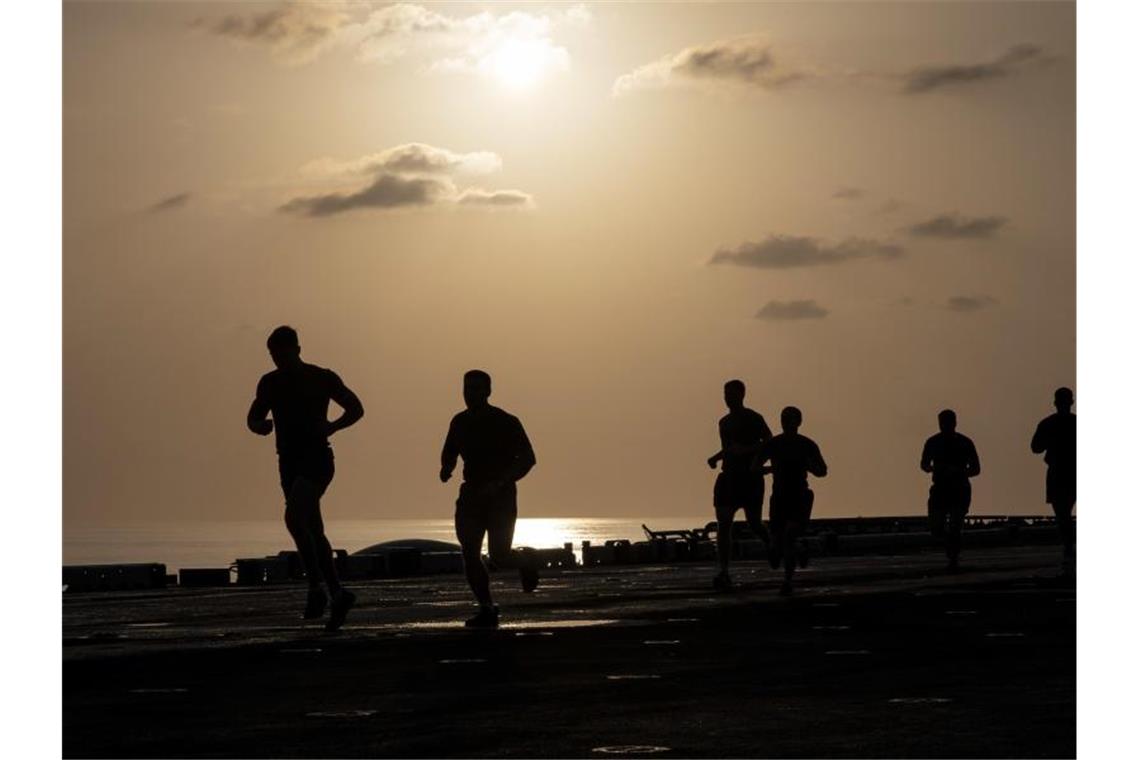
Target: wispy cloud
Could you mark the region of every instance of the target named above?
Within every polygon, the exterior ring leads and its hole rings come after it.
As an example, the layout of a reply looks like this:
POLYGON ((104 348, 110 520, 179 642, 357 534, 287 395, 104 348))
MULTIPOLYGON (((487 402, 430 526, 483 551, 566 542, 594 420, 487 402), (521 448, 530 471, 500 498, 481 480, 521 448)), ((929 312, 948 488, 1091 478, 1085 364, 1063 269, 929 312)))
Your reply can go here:
POLYGON ((903 92, 909 94, 921 94, 947 88, 957 88, 1008 77, 1020 71, 1030 64, 1045 60, 1043 48, 1030 44, 1020 44, 1010 48, 1002 55, 992 60, 979 63, 950 65, 931 65, 919 67, 903 76, 903 92))
POLYGON ((870 239, 850 238, 838 243, 829 244, 812 237, 777 235, 772 235, 760 242, 746 242, 732 249, 723 248, 715 252, 709 264, 728 264, 767 269, 782 269, 829 265, 865 258, 896 259, 904 255, 903 248, 895 244, 870 239))
POLYGON ((764 320, 781 321, 813 319, 820 319, 825 317, 831 312, 820 306, 813 298, 808 300, 770 301, 755 313, 755 318, 764 320))
POLYGON ((976 239, 993 237, 1007 222, 1007 218, 1000 216, 966 217, 955 214, 943 214, 910 226, 907 231, 913 236, 949 239, 976 239))
POLYGON ((895 198, 887 198, 875 211, 876 214, 891 214, 897 212, 905 206, 903 202, 895 198))
POLYGON ((946 306, 949 310, 957 312, 973 312, 997 305, 998 301, 994 298, 987 295, 959 295, 950 297, 947 301, 946 306))
POLYGON ((831 196, 833 199, 846 200, 857 200, 865 196, 865 191, 860 188, 847 186, 844 186, 837 189, 831 196))
POLYGON ((322 193, 298 195, 278 207, 281 212, 310 217, 327 217, 358 209, 397 209, 449 204, 494 208, 532 208, 535 202, 530 194, 514 189, 489 190, 479 187, 460 188, 456 180, 461 174, 488 174, 498 170, 503 163, 498 155, 487 151, 461 153, 422 143, 409 143, 350 160, 319 159, 302 166, 301 174, 310 179, 335 183, 334 188, 322 193), (363 177, 370 180, 365 186, 335 187, 363 177))
POLYGON ((148 213, 158 213, 172 210, 180 208, 186 205, 192 197, 190 192, 182 192, 162 199, 147 208, 148 213))
POLYGON ((340 36, 353 20, 347 2, 291 2, 266 11, 242 14, 231 14, 211 20, 200 18, 193 21, 193 26, 220 36, 269 48, 276 59, 286 64, 302 64, 312 61, 325 50, 338 43, 340 36))
POLYGON ((808 73, 778 64, 767 41, 755 34, 686 48, 640 67, 619 77, 614 83, 612 91, 615 96, 635 90, 682 86, 712 87, 729 86, 772 91, 805 78, 808 73))
POLYGON ((289 64, 305 64, 334 48, 350 49, 361 62, 386 63, 413 56, 424 59, 426 71, 466 71, 491 74, 511 62, 503 59, 525 54, 528 64, 548 71, 568 68, 570 52, 553 37, 559 31, 584 27, 592 21, 590 11, 583 5, 538 13, 520 10, 497 13, 485 11, 464 16, 449 14, 412 3, 396 3, 374 8, 370 4, 337 0, 330 2, 290 2, 261 13, 232 14, 211 20, 198 19, 193 26, 217 35, 269 48, 277 60, 289 64))
POLYGON ((477 188, 471 188, 461 192, 456 199, 459 204, 469 205, 499 207, 517 207, 534 205, 532 196, 524 192, 516 190, 503 190, 489 191, 477 188))
POLYGON ((302 167, 302 172, 314 176, 369 175, 381 172, 437 174, 448 174, 459 171, 478 174, 493 173, 502 167, 501 158, 494 153, 485 151, 466 153, 458 153, 422 143, 408 143, 347 161, 330 158, 317 159, 302 167))
POLYGON ((323 217, 361 208, 389 209, 410 206, 425 206, 454 196, 454 184, 448 180, 428 177, 403 177, 399 175, 385 173, 380 175, 366 187, 349 193, 331 193, 295 198, 279 207, 284 212, 313 217, 323 217))

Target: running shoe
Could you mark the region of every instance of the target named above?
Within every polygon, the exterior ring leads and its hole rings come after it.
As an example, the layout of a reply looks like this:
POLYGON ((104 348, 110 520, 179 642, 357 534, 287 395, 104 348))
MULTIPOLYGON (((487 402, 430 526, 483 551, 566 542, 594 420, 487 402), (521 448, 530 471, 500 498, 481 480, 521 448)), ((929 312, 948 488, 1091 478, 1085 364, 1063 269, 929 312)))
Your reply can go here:
POLYGON ((356 595, 346 589, 342 589, 333 596, 330 607, 330 614, 329 619, 326 624, 326 631, 337 631, 344 623, 349 610, 354 606, 356 599, 356 595))
POLYGON ((309 588, 303 615, 303 619, 309 620, 323 618, 328 602, 328 598, 324 591, 318 587, 309 588))
POLYGON ((479 612, 474 616, 465 622, 465 627, 472 628, 497 628, 499 624, 499 607, 497 605, 489 607, 480 607, 479 612))
POLYGON ((727 571, 722 571, 713 577, 713 586, 714 590, 724 592, 731 591, 733 587, 732 581, 727 571))
POLYGON ((519 566, 519 573, 521 588, 524 593, 530 593, 534 591, 539 584, 539 580, 538 565, 534 550, 528 549, 524 549, 520 551, 521 562, 519 566))

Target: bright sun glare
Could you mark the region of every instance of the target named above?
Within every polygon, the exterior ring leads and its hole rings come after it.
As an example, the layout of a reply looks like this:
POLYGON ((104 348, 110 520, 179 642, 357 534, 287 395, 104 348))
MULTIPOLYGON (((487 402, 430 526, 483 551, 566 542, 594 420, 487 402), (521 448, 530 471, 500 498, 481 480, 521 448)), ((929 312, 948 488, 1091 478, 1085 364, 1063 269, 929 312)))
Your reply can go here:
POLYGON ((528 89, 537 84, 552 63, 552 51, 548 43, 543 40, 529 39, 509 39, 498 45, 488 57, 487 64, 495 79, 511 89, 528 89))

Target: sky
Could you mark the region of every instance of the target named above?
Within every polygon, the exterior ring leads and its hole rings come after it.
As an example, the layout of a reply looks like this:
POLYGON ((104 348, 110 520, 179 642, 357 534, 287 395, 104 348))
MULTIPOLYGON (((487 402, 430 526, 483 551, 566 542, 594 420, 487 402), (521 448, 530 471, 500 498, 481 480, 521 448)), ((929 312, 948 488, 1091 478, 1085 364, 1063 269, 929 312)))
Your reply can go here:
POLYGON ((1044 466, 1027 445, 1057 386, 1075 386, 1075 8, 1073 3, 343 4, 66 2, 63 15, 64 525, 146 520, 277 519, 282 507, 272 443, 245 430, 245 416, 259 376, 272 368, 264 339, 278 323, 298 328, 305 360, 334 369, 365 403, 362 423, 333 437, 338 474, 323 503, 326 518, 450 517, 456 488, 438 483, 439 448, 460 399, 462 372, 480 366, 494 377, 493 402, 522 418, 539 463, 519 488, 521 516, 709 516, 723 382, 743 378, 751 405, 777 427, 780 407, 795 404, 829 464, 830 476, 815 483, 815 516, 924 514, 928 482, 917 461, 941 408, 952 407, 982 457, 972 513, 1044 513, 1044 466))

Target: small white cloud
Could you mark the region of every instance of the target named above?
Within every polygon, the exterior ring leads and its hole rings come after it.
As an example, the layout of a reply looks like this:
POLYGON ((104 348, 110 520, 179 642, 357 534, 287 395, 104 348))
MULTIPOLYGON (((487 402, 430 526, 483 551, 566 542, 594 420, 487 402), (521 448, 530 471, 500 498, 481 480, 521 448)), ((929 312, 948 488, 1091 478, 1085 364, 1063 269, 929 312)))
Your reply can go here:
POLYGON ((390 209, 424 207, 452 204, 490 208, 534 208, 531 194, 515 189, 486 189, 478 187, 460 188, 455 180, 464 175, 485 175, 498 171, 503 163, 498 155, 488 151, 461 153, 423 143, 409 143, 346 161, 324 158, 309 162, 301 168, 302 177, 318 181, 324 192, 297 195, 278 207, 281 212, 308 217, 328 217, 360 209, 390 209), (361 178, 367 178, 368 184, 362 184, 361 178))
POLYGON ((328 178, 347 175, 369 175, 385 171, 400 173, 429 174, 460 172, 475 174, 488 174, 501 170, 502 159, 494 152, 480 151, 463 154, 421 143, 408 143, 379 152, 348 160, 338 160, 330 158, 317 159, 304 165, 300 170, 307 176, 328 178))
POLYGON ((533 207, 534 203, 533 198, 530 194, 516 190, 500 190, 490 191, 477 188, 471 188, 461 192, 457 198, 458 203, 464 205, 474 205, 498 207, 533 207))

